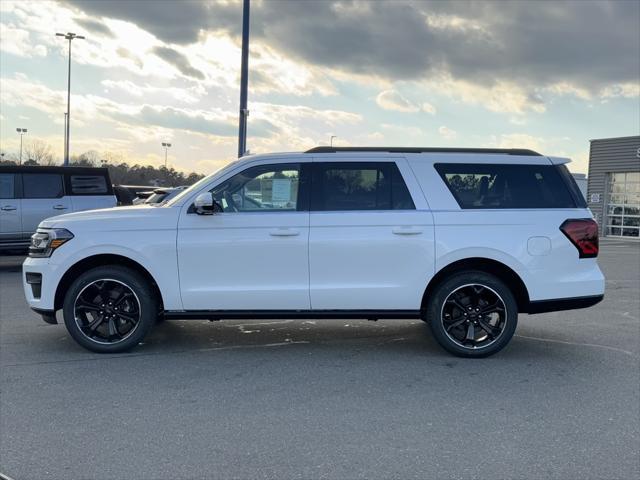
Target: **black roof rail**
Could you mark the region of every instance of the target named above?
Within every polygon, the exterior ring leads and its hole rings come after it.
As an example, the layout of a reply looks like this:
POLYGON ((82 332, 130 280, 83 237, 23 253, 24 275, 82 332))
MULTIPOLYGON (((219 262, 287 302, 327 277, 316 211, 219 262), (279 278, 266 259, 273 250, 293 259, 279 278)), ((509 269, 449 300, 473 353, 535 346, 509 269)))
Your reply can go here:
POLYGON ((476 148, 422 147, 342 147, 318 146, 303 152, 306 153, 330 153, 353 152, 377 152, 400 153, 467 153, 490 154, 518 155, 519 156, 543 156, 539 153, 528 149, 511 149, 489 148, 476 148))

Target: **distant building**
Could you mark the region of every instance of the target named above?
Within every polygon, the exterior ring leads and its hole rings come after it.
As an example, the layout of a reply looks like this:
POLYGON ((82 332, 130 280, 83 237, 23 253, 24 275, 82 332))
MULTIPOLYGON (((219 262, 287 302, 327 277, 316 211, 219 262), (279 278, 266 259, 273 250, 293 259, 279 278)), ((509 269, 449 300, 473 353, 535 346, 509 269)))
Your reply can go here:
POLYGON ((580 173, 572 173, 572 175, 581 192, 583 197, 586 199, 587 197, 587 188, 588 182, 586 174, 580 173))
POLYGON ((588 179, 587 202, 599 225, 601 235, 612 237, 619 237, 640 239, 640 136, 623 137, 591 140, 588 179))

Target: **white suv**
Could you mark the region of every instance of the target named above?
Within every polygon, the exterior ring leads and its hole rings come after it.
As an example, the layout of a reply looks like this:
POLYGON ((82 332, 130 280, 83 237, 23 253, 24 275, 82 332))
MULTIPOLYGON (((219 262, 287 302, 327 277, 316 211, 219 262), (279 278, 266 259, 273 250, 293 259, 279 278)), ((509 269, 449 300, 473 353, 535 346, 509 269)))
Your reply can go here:
POLYGON ((524 150, 404 148, 317 148, 305 152, 248 156, 230 164, 160 206, 141 205, 123 209, 107 209, 57 216, 41 223, 23 267, 25 293, 30 306, 49 323, 56 323, 55 311, 62 309, 67 331, 81 345, 96 352, 119 352, 137 346, 158 319, 360 318, 365 319, 424 319, 443 348, 455 354, 470 357, 488 356, 502 349, 514 334, 519 313, 535 313, 592 306, 604 297, 604 279, 595 259, 598 253, 598 228, 563 160, 524 150))

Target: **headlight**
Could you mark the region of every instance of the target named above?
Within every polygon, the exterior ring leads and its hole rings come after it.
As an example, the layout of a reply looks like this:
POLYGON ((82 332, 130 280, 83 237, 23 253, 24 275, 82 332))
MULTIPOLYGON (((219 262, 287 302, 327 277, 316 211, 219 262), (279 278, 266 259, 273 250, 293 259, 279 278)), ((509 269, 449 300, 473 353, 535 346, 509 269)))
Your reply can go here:
POLYGON ((44 257, 50 257, 54 250, 55 250, 74 237, 72 233, 65 229, 39 229, 36 233, 31 236, 31 244, 29 250, 29 256, 41 258, 44 257))

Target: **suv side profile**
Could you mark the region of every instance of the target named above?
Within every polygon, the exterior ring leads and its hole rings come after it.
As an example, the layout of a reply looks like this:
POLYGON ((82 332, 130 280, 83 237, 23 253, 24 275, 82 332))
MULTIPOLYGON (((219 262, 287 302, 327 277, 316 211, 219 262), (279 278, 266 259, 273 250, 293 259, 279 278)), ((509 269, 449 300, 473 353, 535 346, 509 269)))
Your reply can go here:
POLYGON ((485 357, 505 348, 515 332, 519 313, 536 313, 587 307, 598 303, 604 296, 604 279, 596 260, 598 249, 597 226, 565 164, 570 160, 544 156, 528 150, 403 148, 340 148, 318 147, 306 152, 246 156, 205 178, 158 207, 145 205, 64 215, 41 222, 23 266, 24 289, 28 304, 49 323, 56 323, 56 310, 61 310, 69 334, 83 347, 98 352, 120 352, 137 346, 158 319, 360 318, 365 319, 424 319, 443 348, 458 356, 485 357))
POLYGON ((107 168, 39 166, 2 166, 0 168, 0 250, 27 249, 30 243, 30 238, 42 220, 62 213, 110 207, 117 205, 107 168))

